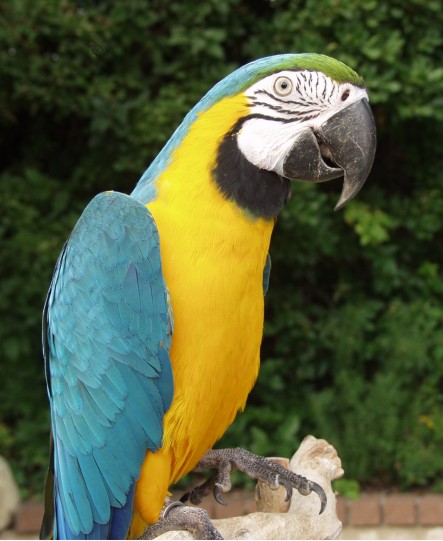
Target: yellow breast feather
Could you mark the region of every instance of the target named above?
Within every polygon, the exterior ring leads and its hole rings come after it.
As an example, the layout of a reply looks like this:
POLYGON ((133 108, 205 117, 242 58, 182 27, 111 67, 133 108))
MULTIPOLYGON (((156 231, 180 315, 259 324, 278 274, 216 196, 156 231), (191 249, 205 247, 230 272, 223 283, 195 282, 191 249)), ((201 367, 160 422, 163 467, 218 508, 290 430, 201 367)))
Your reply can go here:
POLYGON ((157 517, 169 485, 191 470, 202 456, 221 436, 244 404, 258 373, 260 346, 263 328, 263 273, 274 221, 252 218, 230 201, 226 200, 211 177, 216 158, 218 145, 239 119, 247 113, 247 101, 242 94, 222 100, 200 116, 173 155, 169 166, 156 181, 158 198, 147 205, 155 220, 159 231, 163 271, 170 294, 174 321, 174 331, 170 354, 173 367, 175 393, 172 405, 164 419, 164 437, 162 449, 154 456, 148 452, 137 487, 135 507, 145 521, 152 523, 157 517))

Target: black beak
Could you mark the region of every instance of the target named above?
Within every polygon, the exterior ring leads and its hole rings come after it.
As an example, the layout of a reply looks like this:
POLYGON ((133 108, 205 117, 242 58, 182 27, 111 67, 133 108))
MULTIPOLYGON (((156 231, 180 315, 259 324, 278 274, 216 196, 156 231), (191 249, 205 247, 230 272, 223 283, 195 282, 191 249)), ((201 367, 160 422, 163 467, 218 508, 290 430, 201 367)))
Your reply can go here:
POLYGON ((311 129, 304 131, 288 154, 284 163, 284 176, 291 179, 313 182, 321 182, 344 176, 343 189, 335 210, 342 207, 360 191, 369 174, 374 160, 376 145, 376 132, 374 119, 367 99, 362 99, 340 111, 324 123, 314 133, 311 129))

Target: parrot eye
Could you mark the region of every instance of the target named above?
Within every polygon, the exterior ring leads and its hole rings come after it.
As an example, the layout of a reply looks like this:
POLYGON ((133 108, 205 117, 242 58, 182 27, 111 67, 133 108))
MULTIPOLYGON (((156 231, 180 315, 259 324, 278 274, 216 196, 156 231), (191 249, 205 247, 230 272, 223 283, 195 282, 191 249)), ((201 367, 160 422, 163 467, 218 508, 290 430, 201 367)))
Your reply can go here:
POLYGON ((342 101, 346 101, 348 98, 350 94, 350 90, 348 89, 347 89, 342 93, 341 98, 342 101))
POLYGON ((282 76, 277 78, 274 84, 274 91, 280 96, 285 96, 289 94, 292 90, 292 81, 287 77, 282 76))

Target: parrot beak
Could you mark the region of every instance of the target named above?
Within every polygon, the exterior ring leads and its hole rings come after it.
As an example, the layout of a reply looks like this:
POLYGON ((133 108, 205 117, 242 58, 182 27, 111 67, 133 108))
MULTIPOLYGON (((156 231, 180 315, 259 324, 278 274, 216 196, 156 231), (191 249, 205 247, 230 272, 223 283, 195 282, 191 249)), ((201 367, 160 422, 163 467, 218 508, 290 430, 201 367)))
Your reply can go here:
POLYGON ((376 145, 376 132, 374 119, 368 101, 364 98, 340 111, 326 121, 314 132, 310 129, 304 130, 286 157, 283 168, 284 175, 288 178, 311 182, 322 182, 343 176, 344 180, 342 192, 335 209, 340 209, 360 191, 368 176, 374 160, 376 145))

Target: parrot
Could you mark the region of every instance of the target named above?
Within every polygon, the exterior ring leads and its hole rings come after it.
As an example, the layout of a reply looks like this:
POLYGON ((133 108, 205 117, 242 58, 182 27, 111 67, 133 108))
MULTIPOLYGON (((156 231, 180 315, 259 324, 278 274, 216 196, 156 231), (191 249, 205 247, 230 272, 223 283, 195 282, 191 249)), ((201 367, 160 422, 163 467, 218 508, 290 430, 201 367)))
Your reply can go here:
MULTIPOLYGON (((165 507, 171 485, 193 470, 216 469, 208 481, 190 493, 196 502, 211 489, 219 502, 230 487, 229 471, 238 469, 276 485, 285 485, 289 496, 293 487, 305 494, 315 491, 325 505, 320 486, 243 449, 212 449, 244 406, 258 375, 264 322, 264 303, 270 275, 270 241, 277 216, 290 199, 292 181, 319 183, 344 177, 337 210, 359 193, 371 170, 376 149, 376 128, 364 80, 353 69, 333 58, 318 53, 287 53, 260 58, 238 68, 213 86, 190 111, 143 174, 130 195, 108 190, 95 196, 84 210, 57 259, 43 311, 43 358, 51 417, 50 459, 45 488, 45 509, 40 538, 67 539, 125 539, 157 534, 186 525, 192 532, 191 507, 179 501, 165 507)), ((221 538, 206 522, 197 535, 221 538)))

